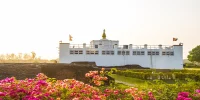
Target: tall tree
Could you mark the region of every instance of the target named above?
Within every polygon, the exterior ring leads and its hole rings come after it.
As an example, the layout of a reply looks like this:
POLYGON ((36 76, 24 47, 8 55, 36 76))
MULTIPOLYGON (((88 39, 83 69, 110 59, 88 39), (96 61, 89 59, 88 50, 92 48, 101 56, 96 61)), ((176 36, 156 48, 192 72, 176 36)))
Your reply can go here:
POLYGON ((200 63, 200 45, 197 46, 190 51, 188 56, 187 57, 189 61, 193 62, 200 63))
POLYGON ((31 55, 32 59, 35 59, 36 55, 37 54, 33 51, 32 50, 31 55))

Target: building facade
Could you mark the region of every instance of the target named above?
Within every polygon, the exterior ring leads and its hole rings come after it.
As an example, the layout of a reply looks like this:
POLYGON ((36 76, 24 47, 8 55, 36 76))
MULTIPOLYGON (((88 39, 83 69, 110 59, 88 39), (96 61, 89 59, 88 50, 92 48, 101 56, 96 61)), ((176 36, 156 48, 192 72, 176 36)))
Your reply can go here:
POLYGON ((183 67, 183 46, 182 44, 169 46, 163 45, 146 45, 148 44, 142 45, 131 45, 133 44, 125 45, 119 45, 119 41, 115 40, 110 40, 106 39, 105 29, 102 36, 102 39, 98 40, 92 40, 89 45, 85 44, 86 43, 81 44, 77 44, 63 43, 59 43, 59 63, 66 63, 87 61, 92 62, 96 62, 97 67, 98 66, 116 66, 131 65, 136 64, 145 67, 160 69, 182 69, 183 67))

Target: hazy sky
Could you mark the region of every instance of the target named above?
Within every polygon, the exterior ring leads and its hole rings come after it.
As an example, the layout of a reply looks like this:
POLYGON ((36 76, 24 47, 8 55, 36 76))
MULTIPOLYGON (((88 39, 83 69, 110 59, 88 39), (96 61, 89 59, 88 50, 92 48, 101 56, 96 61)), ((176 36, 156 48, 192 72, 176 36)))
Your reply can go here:
POLYGON ((144 45, 142 44, 156 45, 160 44, 167 45, 173 45, 172 37, 177 37, 178 41, 173 44, 184 43, 184 58, 186 58, 188 51, 200 44, 200 0, 0 0, 0 54, 5 53, 15 53, 24 52, 28 53, 34 51, 43 58, 58 58, 58 49, 57 49, 59 41, 68 42, 69 34, 71 34, 73 38, 73 43, 77 44, 88 43, 92 40, 101 39, 103 29, 106 29, 107 38, 113 40, 119 40, 119 44, 123 44, 144 45))

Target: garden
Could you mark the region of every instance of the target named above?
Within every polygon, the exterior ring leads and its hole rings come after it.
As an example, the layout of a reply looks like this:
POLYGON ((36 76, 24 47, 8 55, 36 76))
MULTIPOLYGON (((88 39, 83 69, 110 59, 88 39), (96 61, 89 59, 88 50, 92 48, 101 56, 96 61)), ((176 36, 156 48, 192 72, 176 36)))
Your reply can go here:
MULTIPOLYGON (((189 75, 193 73, 192 71, 188 71, 189 74, 183 77, 178 74, 170 76, 172 74, 161 73, 151 76, 152 72, 148 70, 144 70, 137 73, 133 70, 123 70, 125 71, 115 69, 111 69, 111 71, 107 71, 103 68, 99 71, 90 71, 84 75, 88 79, 89 83, 87 84, 80 81, 74 79, 70 79, 58 80, 54 78, 49 78, 44 73, 40 73, 34 78, 26 79, 22 80, 18 80, 14 77, 6 78, 0 81, 0 100, 200 100, 200 84, 198 74, 189 75), (131 78, 141 80, 142 84, 136 83, 138 82, 134 83, 133 82, 134 86, 130 86, 125 84, 116 83, 111 80, 105 76, 110 76, 119 75, 123 77, 131 78), (162 80, 175 80, 174 83, 168 83, 162 80), (105 84, 108 82, 110 84, 105 84), (128 72, 128 74, 125 73, 128 72)), ((170 73, 177 73, 177 71, 173 71, 170 73)))

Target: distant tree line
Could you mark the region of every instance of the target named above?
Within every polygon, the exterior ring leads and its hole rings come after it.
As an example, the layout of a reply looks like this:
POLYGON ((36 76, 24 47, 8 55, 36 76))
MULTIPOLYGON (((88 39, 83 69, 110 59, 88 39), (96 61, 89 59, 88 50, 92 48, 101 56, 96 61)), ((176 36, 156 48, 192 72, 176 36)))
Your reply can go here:
POLYGON ((57 63, 57 60, 56 59, 54 60, 41 59, 41 57, 37 57, 36 53, 34 51, 30 53, 23 53, 13 54, 15 53, 7 54, 0 54, 0 63, 57 63))

